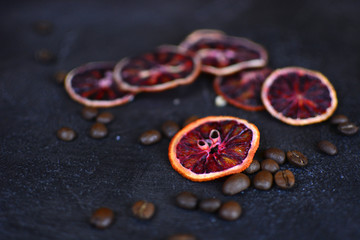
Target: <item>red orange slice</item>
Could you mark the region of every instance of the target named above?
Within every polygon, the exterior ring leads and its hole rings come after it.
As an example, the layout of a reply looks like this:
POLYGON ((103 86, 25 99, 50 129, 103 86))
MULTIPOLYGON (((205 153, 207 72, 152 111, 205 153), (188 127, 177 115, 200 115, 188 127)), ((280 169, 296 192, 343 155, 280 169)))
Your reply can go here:
POLYGON ((186 52, 195 56, 200 56, 202 61, 202 71, 216 75, 228 75, 247 68, 251 68, 262 67, 266 65, 268 58, 266 50, 260 45, 245 38, 229 36, 220 31, 204 29, 206 30, 198 30, 192 33, 180 44, 180 48, 184 49, 186 52))
POLYGON ((338 103, 335 89, 326 77, 322 73, 299 67, 288 67, 280 69, 274 71, 264 82, 261 95, 263 103, 270 114, 276 118, 290 125, 306 125, 320 122, 329 118, 334 112, 338 103))
POLYGON ((207 181, 228 175, 240 172, 246 169, 251 163, 259 144, 260 134, 257 127, 245 120, 229 116, 210 116, 195 121, 187 125, 174 136, 170 144, 168 152, 171 166, 183 176, 193 181, 207 181))
POLYGON ((72 99, 84 105, 92 107, 111 107, 121 105, 133 100, 134 94, 119 89, 113 78, 113 69, 116 63, 110 62, 91 62, 78 67, 70 71, 67 75, 65 81, 65 88, 72 99))
POLYGON ((153 92, 166 90, 181 85, 192 83, 200 73, 200 60, 196 57, 194 57, 182 52, 175 46, 162 46, 151 52, 145 53, 139 56, 130 58, 126 58, 122 60, 115 66, 114 73, 115 80, 121 89, 133 92, 153 92))

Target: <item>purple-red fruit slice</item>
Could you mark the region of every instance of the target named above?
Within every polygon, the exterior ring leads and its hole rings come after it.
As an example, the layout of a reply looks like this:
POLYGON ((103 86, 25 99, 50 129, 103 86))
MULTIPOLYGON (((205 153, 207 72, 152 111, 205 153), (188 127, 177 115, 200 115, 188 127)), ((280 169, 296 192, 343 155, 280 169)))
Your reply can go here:
POLYGON ((65 81, 65 88, 72 99, 86 106, 95 107, 111 107, 121 105, 133 100, 134 94, 120 89, 115 82, 113 76, 113 69, 116 63, 112 62, 91 62, 78 67, 70 71, 67 75, 65 81))
POLYGON ((229 75, 225 76, 219 76, 215 78, 214 84, 214 88, 217 94, 221 96, 229 103, 237 107, 247 110, 252 111, 256 111, 263 110, 264 106, 261 100, 261 88, 263 83, 272 70, 269 68, 261 68, 263 69, 246 70, 229 75))
POLYGON ((214 30, 206 30, 198 30, 190 34, 180 45, 181 48, 188 53, 201 58, 202 64, 202 71, 216 75, 228 75, 244 69, 262 67, 266 65, 268 60, 268 56, 266 50, 260 45, 245 38, 229 36, 220 31, 214 30))
POLYGON ((338 103, 335 89, 326 77, 322 74, 318 72, 298 67, 288 67, 286 68, 278 69, 271 73, 269 77, 265 81, 263 85, 261 94, 262 100, 266 108, 271 115, 288 124, 293 125, 306 125, 320 122, 329 118, 334 112, 338 103))
POLYGON ((189 84, 193 82, 200 73, 200 59, 198 58, 182 52, 175 46, 162 46, 151 52, 146 53, 136 57, 126 58, 120 61, 114 68, 114 77, 119 87, 122 89, 133 92, 152 92, 161 91, 175 87, 179 85, 189 84))
POLYGON ((243 119, 229 116, 209 116, 195 121, 186 126, 174 136, 169 146, 169 156, 170 162, 174 169, 183 176, 193 181, 207 181, 228 175, 241 172, 247 168, 251 163, 259 144, 260 134, 257 127, 243 119))

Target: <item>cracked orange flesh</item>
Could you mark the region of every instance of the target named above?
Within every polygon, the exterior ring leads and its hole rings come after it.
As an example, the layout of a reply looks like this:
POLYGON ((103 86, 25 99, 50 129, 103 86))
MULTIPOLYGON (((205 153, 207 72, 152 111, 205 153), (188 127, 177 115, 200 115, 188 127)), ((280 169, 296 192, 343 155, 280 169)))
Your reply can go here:
POLYGON ((170 144, 169 151, 169 157, 172 165, 181 175, 194 181, 205 181, 243 171, 249 166, 255 153, 259 143, 259 132, 255 125, 251 124, 244 120, 233 117, 220 116, 218 117, 209 117, 198 120, 190 124, 180 131, 175 136, 170 144))

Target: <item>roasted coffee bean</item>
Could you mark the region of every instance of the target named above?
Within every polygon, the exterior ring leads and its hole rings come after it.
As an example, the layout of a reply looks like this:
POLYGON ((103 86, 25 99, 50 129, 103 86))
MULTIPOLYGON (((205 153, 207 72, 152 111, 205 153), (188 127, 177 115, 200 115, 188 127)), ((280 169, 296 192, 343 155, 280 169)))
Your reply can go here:
POLYGON ((37 33, 41 35, 46 35, 50 34, 53 30, 53 25, 52 23, 48 21, 42 20, 43 21, 38 21, 34 23, 33 28, 33 30, 37 33))
POLYGON ((100 123, 94 123, 91 128, 90 131, 90 135, 92 138, 99 139, 106 137, 108 133, 108 129, 107 128, 104 124, 100 123))
POLYGON ((90 219, 90 223, 95 227, 99 229, 104 229, 108 227, 113 223, 115 216, 114 212, 110 209, 105 207, 102 207, 93 212, 93 213, 90 219))
POLYGON ((277 186, 283 189, 288 189, 293 187, 295 183, 295 178, 293 173, 289 170, 281 170, 283 171, 278 171, 275 175, 274 179, 277 186))
POLYGON ((349 122, 345 123, 343 123, 339 124, 337 128, 342 134, 349 135, 353 135, 357 133, 359 129, 359 127, 353 123, 349 122))
POLYGON ((72 129, 67 127, 64 127, 60 128, 57 132, 57 137, 61 140, 66 141, 70 141, 74 140, 76 136, 76 132, 72 129))
POLYGON ((103 112, 101 113, 97 116, 96 121, 100 123, 107 124, 113 121, 114 119, 114 115, 112 113, 108 112, 103 112))
POLYGON ((259 161, 254 159, 250 165, 245 171, 247 174, 252 174, 260 170, 260 165, 259 161))
POLYGON ((275 160, 271 159, 266 159, 261 162, 261 168, 262 170, 266 170, 272 173, 274 173, 278 171, 279 170, 279 166, 277 162, 275 160))
POLYGON ((219 217, 220 217, 225 220, 232 221, 237 219, 241 216, 242 212, 242 208, 241 208, 240 204, 234 201, 228 201, 221 206, 219 210, 219 217))
POLYGON ((191 116, 184 121, 183 126, 185 126, 199 119, 199 117, 195 115, 191 116))
POLYGON ((89 107, 84 107, 81 112, 82 117, 87 120, 91 120, 95 118, 98 114, 98 110, 97 108, 89 107))
POLYGON ((286 153, 288 161, 292 164, 298 167, 303 167, 307 165, 308 164, 308 160, 306 156, 304 156, 301 152, 294 150, 293 151, 289 151, 286 153))
POLYGON ((180 128, 178 124, 176 122, 172 121, 165 121, 161 127, 162 131, 166 137, 171 138, 178 132, 180 128))
POLYGON ((42 49, 36 52, 35 53, 35 60, 41 63, 47 64, 52 63, 56 61, 56 57, 54 53, 47 49, 42 49))
POLYGON ((55 73, 53 76, 54 80, 55 78, 56 83, 61 84, 63 84, 66 77, 67 73, 66 71, 61 70, 56 72, 55 73))
POLYGON ((140 142, 144 145, 151 145, 156 143, 160 141, 161 139, 161 133, 159 131, 155 130, 149 130, 141 134, 140 139, 139 137, 140 142))
POLYGON ((247 189, 250 185, 250 180, 248 176, 242 173, 238 173, 231 176, 224 182, 222 189, 223 193, 227 195, 233 195, 238 193, 242 191, 247 189))
POLYGON ((199 206, 200 209, 206 212, 216 212, 219 208, 221 205, 221 201, 219 199, 213 198, 209 198, 211 199, 204 199, 200 201, 199 206))
POLYGON ((262 170, 255 175, 253 179, 253 184, 255 188, 262 190, 268 190, 272 187, 273 181, 273 176, 270 172, 266 170, 262 170))
POLYGON ((198 200, 197 196, 192 193, 188 192, 183 192, 179 194, 178 194, 176 198, 176 202, 177 206, 178 206, 185 209, 195 209, 197 205, 198 201, 198 200))
POLYGON ((336 155, 338 152, 337 147, 333 144, 330 142, 326 140, 323 140, 318 143, 318 148, 323 152, 329 155, 336 155))
POLYGON ((152 203, 142 200, 135 202, 132 207, 132 212, 134 215, 136 217, 140 219, 148 219, 152 218, 155 212, 155 205, 152 203))
POLYGON ((349 120, 347 116, 343 115, 336 115, 334 116, 330 119, 330 123, 333 124, 337 124, 349 122, 349 120))
POLYGON ((276 148, 270 148, 266 150, 265 150, 264 154, 264 158, 268 159, 272 159, 276 161, 278 164, 282 164, 284 163, 286 158, 285 156, 285 152, 280 149, 276 148))
POLYGON ((166 239, 168 240, 197 240, 197 239, 194 235, 190 234, 189 234, 183 233, 185 234, 176 234, 171 236, 166 239))

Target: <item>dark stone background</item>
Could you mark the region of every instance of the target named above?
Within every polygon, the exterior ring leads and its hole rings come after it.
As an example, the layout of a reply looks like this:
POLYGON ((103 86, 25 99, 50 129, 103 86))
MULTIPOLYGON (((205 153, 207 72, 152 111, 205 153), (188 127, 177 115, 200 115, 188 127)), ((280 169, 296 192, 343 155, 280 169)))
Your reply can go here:
POLYGON ((164 43, 178 44, 193 30, 201 28, 213 28, 222 30, 232 35, 246 37, 262 44, 268 49, 271 66, 275 68, 294 65, 321 71, 330 79, 338 93, 339 103, 337 113, 346 114, 359 125, 360 82, 359 74, 360 58, 360 2, 347 0, 291 1, 279 0, 273 1, 227 0, 199 1, 8 1, 2 4, 0 11, 0 206, 0 239, 164 239, 171 234, 181 232, 193 233, 200 239, 360 239, 360 147, 360 134, 350 137, 340 135, 328 122, 302 127, 288 126, 273 118, 266 112, 249 112, 229 106, 222 108, 215 107, 211 76, 201 76, 194 84, 155 94, 139 94, 133 103, 110 110, 117 118, 109 127, 110 135, 104 140, 95 140, 88 137, 87 132, 91 124, 80 117, 81 106, 70 99, 62 86, 57 85, 51 77, 56 70, 69 70, 89 61, 114 60, 144 52, 164 43), (267 147, 278 147, 285 150, 297 149, 305 153, 311 161, 303 170, 284 165, 295 172, 297 182, 294 189, 285 191, 274 188, 267 192, 251 189, 235 196, 225 196, 221 193, 222 179, 210 182, 197 183, 186 180, 171 168, 167 155, 169 140, 164 139, 157 145, 146 147, 139 145, 136 138, 145 130, 159 127, 163 121, 171 119, 180 123, 193 113, 200 116, 217 115, 231 115, 247 119, 257 125, 262 133, 257 159, 261 159, 261 152, 267 147), (235 222, 226 222, 213 215, 197 211, 185 211, 174 206, 174 195, 183 190, 192 191, 202 198, 211 197, 241 202, 244 210, 243 216, 235 222), (99 231, 89 226, 88 219, 92 211, 99 206, 108 206, 116 211, 117 219, 110 229, 99 231), (139 198, 154 202, 158 210, 152 221, 140 221, 132 217, 129 211, 131 204, 139 198), (57 64, 43 65, 34 61, 33 53, 44 46, 58 54, 57 64), (319 153, 316 148, 316 142, 326 138, 338 146, 340 154, 332 157, 319 153), (54 132, 62 126, 71 126, 80 136, 72 143, 58 141, 54 132), (48 36, 40 36, 32 31, 32 24, 39 20, 51 20, 55 26, 53 33, 48 36), (177 97, 181 105, 172 104, 177 97))

